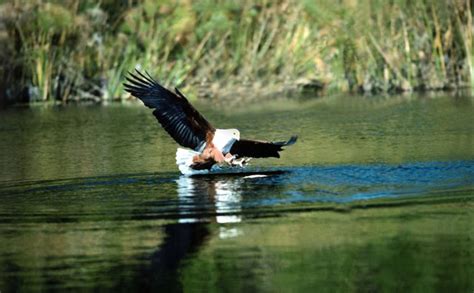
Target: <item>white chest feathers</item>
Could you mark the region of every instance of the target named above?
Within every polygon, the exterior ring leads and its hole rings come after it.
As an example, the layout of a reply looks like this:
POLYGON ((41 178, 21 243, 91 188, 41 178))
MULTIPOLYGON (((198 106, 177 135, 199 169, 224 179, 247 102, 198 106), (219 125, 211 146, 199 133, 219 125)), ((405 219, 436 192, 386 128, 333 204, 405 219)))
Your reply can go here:
POLYGON ((216 129, 212 143, 213 143, 215 147, 223 153, 225 154, 229 152, 234 142, 240 139, 240 132, 236 129, 216 129))

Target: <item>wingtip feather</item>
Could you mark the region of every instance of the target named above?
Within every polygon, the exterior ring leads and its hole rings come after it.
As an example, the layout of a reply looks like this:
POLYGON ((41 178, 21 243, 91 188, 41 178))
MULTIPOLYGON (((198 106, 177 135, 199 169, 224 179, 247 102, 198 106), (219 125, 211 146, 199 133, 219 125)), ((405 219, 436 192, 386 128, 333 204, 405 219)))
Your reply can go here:
POLYGON ((298 136, 297 135, 293 135, 286 143, 285 145, 292 145, 296 143, 298 138, 298 136))
POLYGON ((293 135, 288 141, 285 141, 271 142, 275 145, 277 145, 281 147, 288 146, 295 144, 298 138, 298 136, 297 135, 293 135))

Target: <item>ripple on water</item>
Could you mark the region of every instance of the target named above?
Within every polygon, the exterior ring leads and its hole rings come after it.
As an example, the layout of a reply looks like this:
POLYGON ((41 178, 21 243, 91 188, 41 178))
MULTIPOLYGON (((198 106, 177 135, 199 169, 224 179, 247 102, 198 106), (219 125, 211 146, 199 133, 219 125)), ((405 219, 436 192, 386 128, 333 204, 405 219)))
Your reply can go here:
POLYGON ((374 200, 387 200, 401 198, 415 198, 446 194, 442 192, 457 190, 472 190, 474 183, 474 161, 452 161, 450 162, 424 162, 393 165, 387 164, 320 166, 273 169, 248 169, 252 176, 229 174, 209 176, 187 177, 169 173, 165 174, 141 174, 61 180, 54 180, 15 184, 5 184, 1 187, 3 204, 0 209, 2 219, 6 221, 65 221, 92 220, 103 217, 114 220, 130 217, 137 219, 172 219, 188 222, 197 221, 217 216, 219 222, 240 221, 240 214, 258 214, 270 209, 291 209, 301 205, 308 209, 308 204, 345 205, 374 200), (263 174, 266 176, 253 176, 257 174, 263 174))

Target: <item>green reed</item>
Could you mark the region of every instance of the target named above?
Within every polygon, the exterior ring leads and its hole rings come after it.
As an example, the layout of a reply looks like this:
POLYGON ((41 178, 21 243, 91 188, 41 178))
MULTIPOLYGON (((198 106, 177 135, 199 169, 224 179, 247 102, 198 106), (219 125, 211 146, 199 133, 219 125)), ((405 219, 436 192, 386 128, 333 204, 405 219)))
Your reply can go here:
POLYGON ((28 1, 11 0, 0 2, 0 13, 4 25, 0 27, 1 56, 10 56, 0 67, 2 76, 0 100, 28 101, 114 100, 128 98, 121 85, 125 73, 138 67, 148 71, 165 85, 185 87, 193 98, 197 95, 221 97, 240 92, 256 97, 263 93, 308 88, 317 91, 341 91, 386 92, 447 89, 472 86, 472 8, 469 0, 423 1, 395 0, 340 0, 337 4, 330 0, 307 1, 234 1, 226 0, 180 1, 176 0, 104 1, 79 0, 57 1, 52 0, 28 1))

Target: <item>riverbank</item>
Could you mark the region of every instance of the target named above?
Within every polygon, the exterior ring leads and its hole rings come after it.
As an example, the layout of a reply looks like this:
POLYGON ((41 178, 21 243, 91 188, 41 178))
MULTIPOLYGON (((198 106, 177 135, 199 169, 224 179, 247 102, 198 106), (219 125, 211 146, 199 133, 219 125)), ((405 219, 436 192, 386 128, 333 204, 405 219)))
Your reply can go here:
POLYGON ((364 92, 369 93, 455 89, 472 86, 472 20, 470 2, 466 0, 443 3, 437 1, 415 2, 397 0, 388 5, 385 1, 346 0, 340 5, 334 5, 330 0, 310 1, 253 2, 213 1, 170 1, 158 6, 152 1, 122 2, 104 1, 98 6, 95 1, 65 1, 40 1, 35 4, 7 1, 0 5, 0 55, 4 61, 0 66, 0 103, 43 101, 107 101, 128 99, 121 85, 126 72, 138 67, 147 71, 165 85, 183 87, 191 98, 231 96, 234 91, 242 91, 257 98, 259 93, 280 92, 289 90, 308 91, 319 94, 339 92, 364 92))

